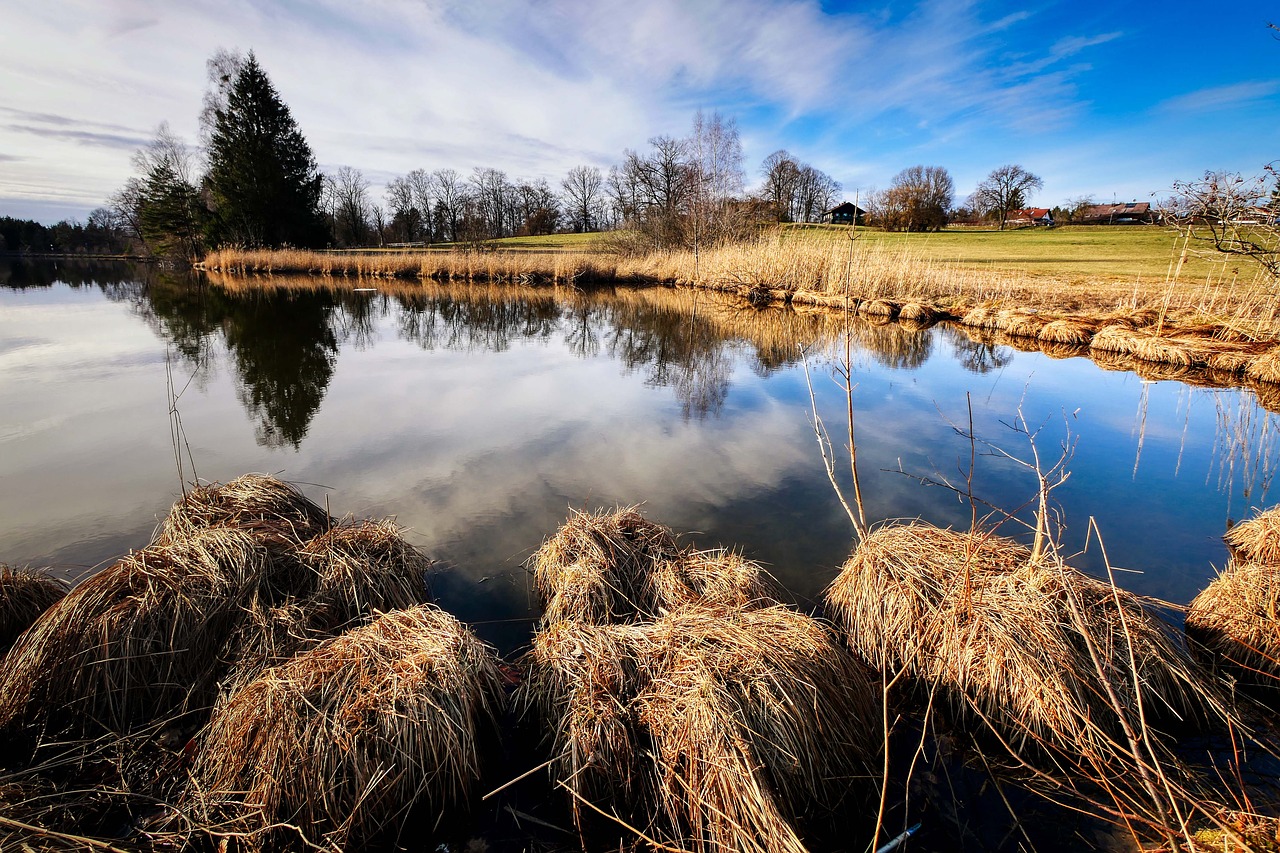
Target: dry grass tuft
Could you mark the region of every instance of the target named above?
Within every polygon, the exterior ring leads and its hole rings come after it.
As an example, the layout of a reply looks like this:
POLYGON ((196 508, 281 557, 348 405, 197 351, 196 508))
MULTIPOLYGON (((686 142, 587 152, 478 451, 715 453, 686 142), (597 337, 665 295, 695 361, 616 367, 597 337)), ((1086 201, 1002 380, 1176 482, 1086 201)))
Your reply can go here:
POLYGON ((221 689, 235 691, 264 670, 349 629, 369 623, 378 613, 432 603, 428 577, 434 563, 402 538, 400 529, 391 519, 354 521, 345 520, 285 554, 274 554, 276 566, 283 566, 291 583, 286 587, 255 595, 247 602, 234 632, 226 644, 231 675, 221 689))
POLYGON ((46 611, 66 595, 68 588, 66 583, 42 571, 27 569, 15 569, 0 563, 0 658, 4 655, 22 633, 28 629, 46 611))
POLYGON ((1083 320, 1069 319, 1056 319, 1050 321, 1040 329, 1038 337, 1044 343, 1066 344, 1074 346, 1085 346, 1089 344, 1096 328, 1094 324, 1083 320))
POLYGON ((536 588, 544 603, 544 622, 571 620, 594 624, 652 619, 677 606, 691 603, 744 607, 775 604, 778 589, 759 565, 729 551, 699 552, 679 549, 671 530, 647 520, 632 507, 595 515, 574 511, 565 525, 535 553, 532 559, 536 588))
POLYGON ((308 499, 292 485, 263 474, 245 474, 224 484, 215 483, 194 488, 175 504, 157 532, 156 542, 175 542, 198 530, 215 526, 232 527, 269 542, 290 545, 305 541, 329 528, 331 521, 327 513, 308 499))
POLYGON ((1246 685, 1263 688, 1272 699, 1280 695, 1280 632, 1280 564, 1234 561, 1192 601, 1186 616, 1186 629, 1188 637, 1210 665, 1220 669, 1246 685))
POLYGON ((1280 565, 1280 507, 1275 507, 1257 513, 1253 518, 1235 525, 1227 533, 1224 538, 1235 559, 1241 562, 1280 565))
POLYGON ((489 736, 502 699, 501 676, 494 652, 454 618, 430 605, 384 614, 371 623, 330 640, 261 675, 219 705, 201 741, 192 777, 204 823, 214 836, 222 835, 259 846, 291 846, 305 841, 339 850, 362 844, 399 825, 411 809, 421 808, 435 814, 466 806, 467 796, 480 773, 482 744, 489 736))
POLYGON ((892 318, 898 314, 899 310, 899 306, 894 302, 884 299, 873 299, 859 303, 858 310, 859 313, 869 317, 875 317, 892 318))
POLYGON ((937 312, 929 306, 916 302, 908 302, 901 307, 898 316, 899 322, 913 324, 922 327, 935 322, 938 316, 937 312))
POLYGON ((316 587, 308 597, 312 626, 327 631, 338 631, 379 611, 404 609, 432 601, 427 579, 434 563, 403 538, 399 527, 393 521, 371 519, 355 522, 347 521, 319 534, 303 545, 298 552, 301 562, 316 573, 316 587))
POLYGON ((1007 309, 999 312, 995 321, 995 327, 1009 335, 1025 338, 1037 338, 1048 323, 1047 319, 1037 313, 1021 309, 1007 309))
POLYGON ((574 510, 565 525, 534 554, 532 560, 536 588, 544 603, 544 619, 548 621, 571 619, 584 622, 603 623, 633 617, 652 609, 653 592, 649 587, 653 565, 675 559, 679 550, 670 530, 647 520, 634 508, 623 508, 610 513, 591 514, 574 510))
POLYGON ((165 717, 189 705, 210 702, 220 668, 221 649, 257 588, 272 579, 271 555, 247 533, 223 526, 190 532, 182 541, 156 544, 130 554, 80 584, 50 610, 18 641, 0 665, 0 731, 20 724, 99 726, 121 733, 140 721, 165 717))
POLYGON ((1103 327, 1096 332, 1091 341, 1092 349, 1103 352, 1125 355, 1144 360, 1190 367, 1205 361, 1205 356, 1198 359, 1187 342, 1160 336, 1122 324, 1112 324, 1103 327))
POLYGON ((578 828, 590 823, 594 807, 616 816, 660 843, 694 851, 804 851, 795 823, 799 816, 837 811, 878 747, 879 695, 860 666, 818 621, 781 606, 751 609, 692 606, 680 608, 652 622, 623 625, 592 625, 571 621, 552 622, 538 632, 528 659, 530 676, 524 691, 556 731, 554 778, 571 792, 578 828))
POLYGON ((1274 346, 1256 357, 1250 361, 1245 371, 1248 377, 1257 381, 1275 384, 1280 384, 1280 346, 1274 346))
POLYGON ((1219 720, 1224 712, 1216 697, 1208 693, 1187 654, 1135 596, 1084 575, 1050 558, 1034 563, 1027 548, 1003 537, 947 531, 918 523, 880 528, 862 543, 826 594, 829 610, 847 631, 852 650, 873 667, 893 673, 903 671, 917 684, 938 689, 962 721, 988 727, 1015 748, 1035 742, 1071 755, 1111 755, 1123 724, 1107 695, 1112 694, 1133 719, 1122 721, 1137 730, 1140 707, 1145 720, 1219 720))

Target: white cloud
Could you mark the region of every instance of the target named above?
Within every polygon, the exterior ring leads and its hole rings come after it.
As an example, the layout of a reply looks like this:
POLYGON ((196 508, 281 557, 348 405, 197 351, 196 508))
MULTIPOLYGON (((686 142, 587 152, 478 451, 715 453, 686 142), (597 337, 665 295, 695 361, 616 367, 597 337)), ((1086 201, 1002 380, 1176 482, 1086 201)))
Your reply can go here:
MULTIPOLYGON (((607 165, 654 134, 685 132, 693 109, 719 109, 740 119, 749 170, 775 148, 787 148, 854 186, 886 181, 914 152, 985 148, 1006 135, 1041 137, 1078 130, 1091 109, 1078 84, 1095 72, 1091 60, 1114 44, 1134 47, 1116 23, 1064 34, 1034 9, 1010 14, 978 2, 924 2, 871 12, 829 12, 816 0, 651 0, 551 0, 536 4, 505 0, 327 0, 301 5, 275 0, 194 0, 178 4, 151 0, 66 0, 57 4, 9 4, 0 73, 6 82, 0 115, 0 213, 23 215, 81 207, 82 214, 105 199, 129 174, 129 153, 163 121, 194 141, 207 59, 218 47, 254 49, 323 164, 352 165, 377 178, 420 168, 494 166, 519 177, 556 179, 577 163, 607 165)), ((1217 86, 1165 102, 1169 110, 1203 109, 1275 93, 1275 80, 1217 86)))

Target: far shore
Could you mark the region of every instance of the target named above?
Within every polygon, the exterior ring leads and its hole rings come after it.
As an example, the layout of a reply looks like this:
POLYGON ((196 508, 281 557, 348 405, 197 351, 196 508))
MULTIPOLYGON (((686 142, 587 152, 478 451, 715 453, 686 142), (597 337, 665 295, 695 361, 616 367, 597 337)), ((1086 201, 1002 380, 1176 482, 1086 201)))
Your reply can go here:
MULTIPOLYGON (((1086 354, 1105 366, 1146 365, 1163 378, 1191 377, 1204 384, 1280 386, 1280 324, 1274 280, 1231 259, 1208 259, 1174 243, 1172 232, 1158 235, 1147 229, 1132 238, 1115 229, 1082 229, 1046 240, 1040 235, 1002 234, 985 245, 966 244, 967 255, 997 254, 989 245, 1016 247, 1017 261, 1006 263, 945 260, 936 247, 956 236, 912 235, 917 241, 862 230, 851 240, 848 228, 774 232, 754 241, 692 251, 609 252, 598 248, 538 250, 529 238, 513 251, 491 243, 485 251, 454 249, 337 252, 225 249, 210 252, 198 266, 209 272, 258 280, 280 276, 315 276, 337 285, 383 280, 577 287, 593 285, 666 285, 738 293, 753 305, 789 304, 857 314, 883 322, 923 325, 946 320, 1021 348, 1042 349, 1051 355, 1086 354), (1146 265, 1147 276, 1081 275, 1075 269, 1110 252, 1129 252, 1121 266, 1146 265), (1164 277, 1149 274, 1162 262, 1150 256, 1162 243, 1169 246, 1164 277), (1147 240, 1145 256, 1129 249, 1133 240, 1147 240), (1028 269, 1027 258, 1044 261, 1028 269)), ((1280 388, 1266 387, 1269 396, 1280 394, 1280 388)))

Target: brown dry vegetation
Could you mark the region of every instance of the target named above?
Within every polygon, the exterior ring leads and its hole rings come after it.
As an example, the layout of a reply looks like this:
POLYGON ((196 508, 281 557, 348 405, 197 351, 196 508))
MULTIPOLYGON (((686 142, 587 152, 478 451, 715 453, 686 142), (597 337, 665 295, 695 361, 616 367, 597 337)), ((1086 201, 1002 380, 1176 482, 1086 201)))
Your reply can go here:
POLYGON ((1280 696, 1280 506, 1259 513, 1229 530, 1225 538, 1231 553, 1229 564, 1191 603, 1186 618, 1187 633, 1206 662, 1250 689, 1256 689, 1260 696, 1273 704, 1280 696))
POLYGON ((650 844, 709 853, 726 850, 798 853, 805 850, 796 821, 804 814, 828 822, 851 791, 869 791, 862 781, 878 748, 879 697, 863 668, 838 644, 825 624, 776 602, 772 585, 759 566, 735 554, 678 549, 670 530, 645 520, 634 508, 594 514, 576 513, 534 556, 535 583, 545 604, 543 624, 525 661, 528 672, 523 698, 554 731, 552 779, 571 796, 575 824, 584 833, 608 818, 650 844))
POLYGON ((826 594, 828 609, 846 631, 851 649, 868 665, 903 683, 912 698, 936 708, 956 727, 974 738, 978 750, 1017 772, 1033 772, 1032 787, 1055 799, 1071 791, 1114 820, 1157 836, 1179 838, 1185 819, 1207 819, 1213 811, 1203 805, 1215 786, 1182 767, 1172 753, 1179 731, 1227 731, 1241 725, 1223 689, 1202 673, 1170 631, 1136 596, 1072 570, 1051 553, 1038 559, 1025 546, 987 532, 960 533, 915 523, 882 527, 863 540, 826 594))
POLYGON ((480 777, 482 745, 491 738, 502 700, 497 656, 457 620, 430 604, 383 614, 369 624, 338 636, 263 672, 221 701, 202 737, 193 772, 197 818, 205 831, 251 849, 283 849, 306 842, 338 850, 366 843, 398 827, 412 807, 428 810, 432 822, 447 810, 465 810, 473 784, 480 777))
POLYGON ((0 656, 4 655, 18 637, 36 621, 38 617, 64 596, 68 588, 65 583, 44 572, 30 569, 15 569, 0 563, 0 656))
POLYGON ((775 231, 752 241, 692 252, 668 251, 634 254, 595 252, 441 252, 358 254, 223 249, 209 254, 203 264, 206 270, 237 275, 268 276, 299 273, 347 280, 353 287, 366 280, 394 278, 473 283, 579 285, 588 283, 673 284, 740 293, 756 304, 786 302, 844 309, 847 302, 865 315, 889 318, 904 315, 913 323, 925 318, 953 319, 964 325, 1055 343, 1086 345, 1101 334, 1098 351, 1123 352, 1144 361, 1215 369, 1265 382, 1280 382, 1280 337, 1274 281, 1266 273, 1220 269, 1193 280, 1180 278, 1181 265, 1172 263, 1164 278, 1066 277, 1014 268, 953 263, 927 254, 908 243, 805 236, 775 231))

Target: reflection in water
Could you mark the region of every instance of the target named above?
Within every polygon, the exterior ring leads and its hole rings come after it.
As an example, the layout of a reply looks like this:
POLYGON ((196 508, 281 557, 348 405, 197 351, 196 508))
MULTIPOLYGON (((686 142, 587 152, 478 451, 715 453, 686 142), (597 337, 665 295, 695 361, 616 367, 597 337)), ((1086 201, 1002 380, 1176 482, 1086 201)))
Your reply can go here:
POLYGON ((985 374, 1006 367, 1014 357, 1014 349, 989 341, 972 337, 959 327, 948 326, 943 329, 943 333, 949 340, 958 361, 967 371, 977 374, 985 374))
MULTIPOLYGON (((256 434, 260 443, 272 447, 300 444, 323 400, 337 360, 338 338, 333 324, 341 318, 333 309, 331 297, 316 295, 298 299, 287 293, 267 292, 255 298, 237 300, 233 311, 223 318, 222 330, 240 378, 239 399, 257 420, 256 434)), ((345 313, 349 329, 360 329, 359 314, 345 313)), ((357 330, 353 337, 362 340, 357 330)))
MULTIPOLYGON (((844 354, 842 314, 780 307, 757 310, 728 295, 667 288, 611 290, 444 285, 378 280, 188 278, 159 270, 87 269, 76 288, 41 286, 58 274, 8 267, 8 280, 24 282, 0 294, 0 466, 10 497, 0 496, 0 559, 87 566, 143 544, 177 488, 165 412, 165 354, 177 354, 197 379, 181 410, 201 475, 222 479, 255 469, 333 488, 335 511, 398 515, 428 552, 456 566, 440 584, 455 611, 472 621, 526 619, 533 607, 520 562, 575 508, 642 502, 655 520, 707 536, 700 544, 738 546, 767 563, 799 601, 813 601, 849 553, 851 532, 826 480, 814 442, 800 353, 806 347, 823 417, 835 425, 844 417, 843 397, 825 374, 844 354)), ((950 425, 967 423, 966 392, 972 391, 977 434, 1016 451, 1020 446, 1003 425, 1025 403, 1029 420, 1057 428, 1066 412, 1080 441, 1071 479, 1058 494, 1080 546, 1088 517, 1097 516, 1116 564, 1149 570, 1125 580, 1137 591, 1185 602, 1202 587, 1208 567, 1226 558, 1220 537, 1225 520, 1266 499, 1275 463, 1277 426, 1248 393, 1188 390, 1186 385, 1102 370, 1084 358, 1056 360, 942 327, 921 332, 853 317, 851 326, 860 445, 872 520, 916 516, 940 525, 967 525, 968 506, 893 471, 956 477, 970 453, 950 425)), ((996 507, 1016 509, 1035 491, 1024 472, 988 456, 979 460, 974 489, 996 507)), ((522 643, 527 622, 510 622, 505 647, 522 643)))

